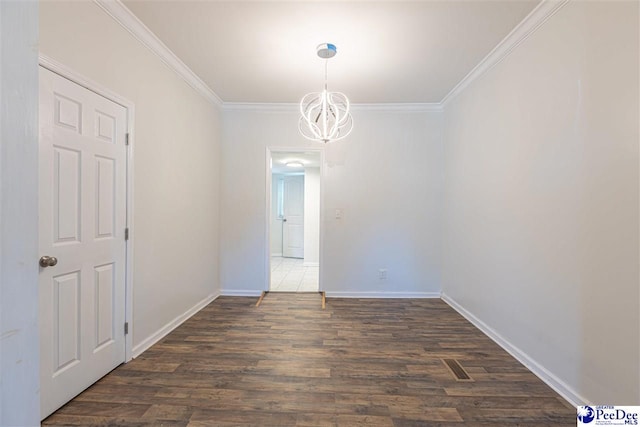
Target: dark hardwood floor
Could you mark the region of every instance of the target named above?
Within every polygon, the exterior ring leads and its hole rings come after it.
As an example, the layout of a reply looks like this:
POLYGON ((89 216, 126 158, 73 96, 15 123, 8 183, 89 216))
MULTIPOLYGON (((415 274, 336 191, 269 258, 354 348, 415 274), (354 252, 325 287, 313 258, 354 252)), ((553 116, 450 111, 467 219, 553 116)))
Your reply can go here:
POLYGON ((242 297, 220 297, 138 358, 116 369, 44 421, 42 425, 185 426, 454 426, 576 426, 576 410, 492 341, 439 299, 417 300, 327 299, 326 311, 320 308, 320 294, 267 294, 260 307, 254 307, 257 299, 242 297), (442 359, 455 359, 472 379, 459 382, 442 359))

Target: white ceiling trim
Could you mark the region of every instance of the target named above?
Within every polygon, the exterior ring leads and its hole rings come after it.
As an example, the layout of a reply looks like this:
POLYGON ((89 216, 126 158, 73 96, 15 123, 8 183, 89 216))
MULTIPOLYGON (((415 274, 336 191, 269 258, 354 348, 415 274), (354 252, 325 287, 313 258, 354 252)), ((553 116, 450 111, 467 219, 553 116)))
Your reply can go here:
POLYGON ((443 112, 442 103, 386 103, 366 104, 362 104, 351 104, 352 109, 355 111, 391 111, 414 112, 443 112))
POLYGON ((299 105, 294 103, 255 103, 233 102, 224 102, 223 107, 224 111, 259 111, 280 112, 284 112, 299 111, 299 105))
POLYGON ((204 97, 217 106, 222 106, 223 102, 217 94, 203 81, 185 64, 141 21, 119 0, 95 0, 93 1, 139 41, 159 57, 165 64, 179 75, 183 80, 204 97))
MULTIPOLYGON (((378 103, 376 104, 351 104, 351 111, 377 111, 420 112, 443 112, 442 103, 378 103)), ((299 104, 295 103, 251 103, 223 102, 223 109, 226 111, 259 111, 286 112, 299 111, 299 104)))
POLYGON ((565 5, 570 1, 568 0, 542 0, 487 56, 486 56, 444 97, 440 104, 444 107, 453 99, 459 95, 467 87, 504 59, 518 46, 523 42, 551 17, 565 5))

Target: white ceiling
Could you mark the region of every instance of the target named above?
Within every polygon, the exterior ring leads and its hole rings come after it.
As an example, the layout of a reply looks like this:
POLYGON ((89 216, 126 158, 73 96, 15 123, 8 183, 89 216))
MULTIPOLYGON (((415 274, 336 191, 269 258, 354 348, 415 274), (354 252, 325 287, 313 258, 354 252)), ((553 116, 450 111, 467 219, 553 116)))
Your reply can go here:
POLYGON ((415 1, 258 1, 124 0, 124 4, 225 102, 293 103, 299 101, 305 93, 321 90, 324 70, 323 61, 316 56, 315 48, 319 43, 328 42, 338 45, 338 53, 329 63, 329 90, 345 92, 353 103, 424 103, 439 102, 476 65, 538 4, 540 0, 517 0, 487 1, 483 0, 415 1))

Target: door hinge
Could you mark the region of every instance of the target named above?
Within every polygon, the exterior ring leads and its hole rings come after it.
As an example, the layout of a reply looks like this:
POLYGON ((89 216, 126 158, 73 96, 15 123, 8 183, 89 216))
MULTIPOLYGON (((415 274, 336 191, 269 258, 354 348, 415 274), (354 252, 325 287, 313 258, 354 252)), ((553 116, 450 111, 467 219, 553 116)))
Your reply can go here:
POLYGON ((125 241, 129 240, 129 228, 127 227, 124 232, 124 237, 125 241))
POLYGON ((126 336, 129 332, 129 326, 128 322, 125 322, 124 325, 124 333, 126 336))
POLYGON ((127 145, 127 147, 130 143, 130 138, 129 133, 126 133, 125 138, 125 145, 127 145))

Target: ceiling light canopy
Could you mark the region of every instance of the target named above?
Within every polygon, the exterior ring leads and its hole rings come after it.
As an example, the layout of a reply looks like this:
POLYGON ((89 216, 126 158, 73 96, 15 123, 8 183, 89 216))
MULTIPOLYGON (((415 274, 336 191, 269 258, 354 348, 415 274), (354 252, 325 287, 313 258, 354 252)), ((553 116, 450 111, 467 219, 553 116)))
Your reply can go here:
POLYGON ((324 90, 320 92, 309 93, 302 98, 300 105, 300 111, 299 130, 305 138, 326 143, 339 140, 349 135, 353 127, 353 121, 350 111, 350 104, 348 98, 342 92, 328 92, 327 73, 328 60, 337 54, 337 49, 335 45, 326 42, 317 46, 317 55, 325 61, 325 73, 324 90))
POLYGON ((287 167, 296 168, 300 168, 304 167, 304 164, 302 162, 298 161, 290 161, 292 162, 287 162, 286 165, 287 167))

